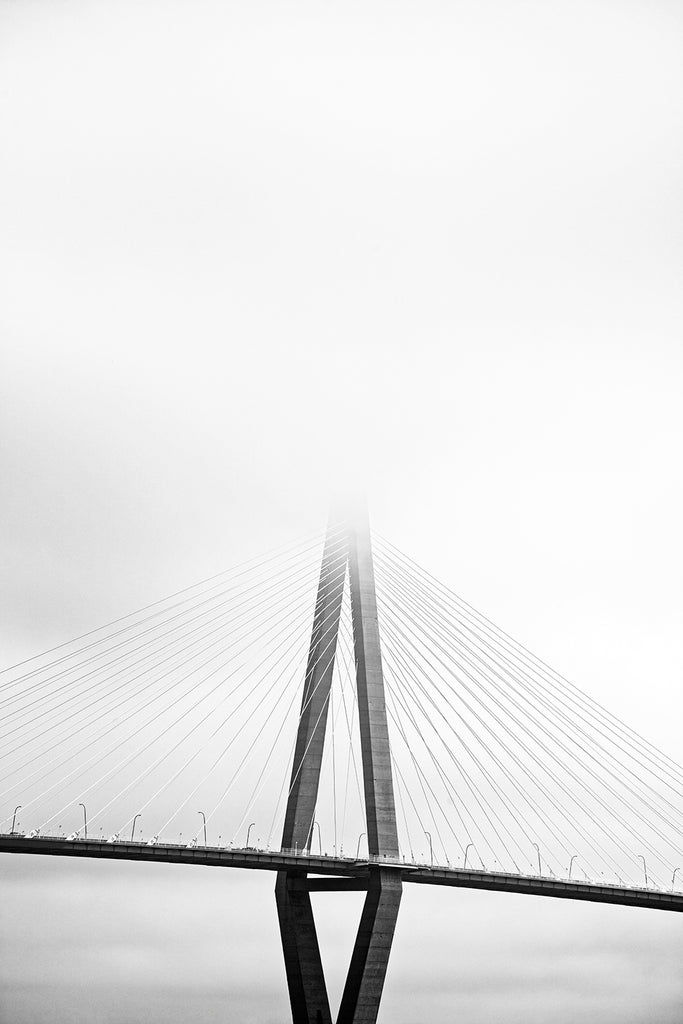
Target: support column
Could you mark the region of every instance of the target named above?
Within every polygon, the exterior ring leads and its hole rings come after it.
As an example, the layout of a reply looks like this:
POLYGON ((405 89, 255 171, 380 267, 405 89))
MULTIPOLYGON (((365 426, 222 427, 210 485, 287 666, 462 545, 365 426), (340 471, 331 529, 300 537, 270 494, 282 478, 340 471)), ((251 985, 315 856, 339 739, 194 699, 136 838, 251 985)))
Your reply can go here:
POLYGON ((310 849, 326 731, 330 690, 333 676, 340 616, 347 563, 347 537, 340 531, 335 535, 329 527, 324 549, 309 653, 282 838, 282 849, 310 849))
POLYGON ((379 868, 371 870, 370 880, 336 1024, 376 1024, 402 892, 400 870, 379 868))
POLYGON ((367 508, 357 509, 349 539, 349 569, 366 815, 369 854, 380 861, 370 866, 370 881, 336 1024, 376 1024, 402 892, 400 868, 381 868, 382 858, 397 863, 399 855, 390 747, 388 729, 373 562, 367 508))
MULTIPOLYGON (((330 525, 325 542, 310 646, 281 844, 283 849, 310 850, 327 723, 329 696, 334 669, 339 623, 348 556, 346 534, 330 525)), ((292 1014, 294 1024, 332 1024, 328 998, 309 893, 295 886, 295 881, 307 877, 304 872, 279 872, 276 885, 276 900, 292 1014)))
POLYGON ((310 897, 308 892, 295 886, 297 878, 305 877, 305 873, 299 876, 286 872, 278 872, 276 887, 276 900, 292 1016, 293 1024, 332 1024, 332 1020, 310 897))
POLYGON ((367 827, 368 847, 371 856, 394 859, 398 858, 398 843, 391 760, 386 709, 374 572, 367 510, 364 506, 356 512, 349 540, 349 569, 360 728, 367 827))

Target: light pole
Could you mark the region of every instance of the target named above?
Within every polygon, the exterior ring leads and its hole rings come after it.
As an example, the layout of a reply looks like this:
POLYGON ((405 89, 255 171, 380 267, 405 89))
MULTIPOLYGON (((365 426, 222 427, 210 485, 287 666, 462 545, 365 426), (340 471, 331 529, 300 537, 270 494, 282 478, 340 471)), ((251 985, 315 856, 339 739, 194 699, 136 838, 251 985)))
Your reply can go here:
POLYGON ((83 808, 84 814, 84 839, 87 840, 87 815, 86 808, 83 802, 78 804, 83 808))
POLYGON ((361 840, 366 834, 367 833, 363 832, 359 835, 357 845, 356 858, 354 859, 358 860, 359 858, 360 846, 361 840))
POLYGON ((141 813, 137 813, 133 819, 133 823, 131 831, 131 842, 133 841, 134 837, 134 832, 136 823, 138 819, 141 815, 141 813))
POLYGON ((538 843, 531 843, 535 848, 537 852, 538 860, 539 872, 539 876, 542 875, 542 870, 540 850, 538 843))
POLYGON ((250 833, 255 824, 254 822, 253 822, 249 824, 247 834, 245 847, 248 848, 249 846, 250 833))
POLYGON ((572 872, 572 868, 573 862, 577 857, 579 855, 572 855, 569 866, 568 876, 568 880, 571 880, 572 872))
POLYGON ((474 844, 470 842, 471 843, 468 843, 465 850, 463 870, 465 870, 467 866, 467 862, 468 854, 469 849, 474 847, 474 844))
POLYGON ((676 875, 681 869, 680 867, 676 867, 674 870, 672 878, 672 891, 673 891, 675 884, 675 879, 676 875))
POLYGON ((21 809, 22 805, 17 805, 14 810, 13 816, 11 833, 9 834, 14 834, 15 829, 16 817, 18 810, 21 809))
POLYGON ((645 859, 643 855, 637 855, 643 862, 645 881, 645 888, 649 887, 649 886, 646 863, 645 859))
POLYGON ((322 857, 322 855, 321 831, 319 822, 314 820, 313 825, 313 827, 317 826, 318 830, 319 842, 319 853, 322 857))
POLYGON ((197 812, 202 816, 203 820, 204 842, 205 849, 207 846, 207 841, 206 820, 205 813, 201 810, 197 812))
POLYGON ((432 837, 429 831, 424 830, 425 834, 428 838, 429 842, 430 854, 430 867, 434 868, 433 867, 433 854, 432 837))

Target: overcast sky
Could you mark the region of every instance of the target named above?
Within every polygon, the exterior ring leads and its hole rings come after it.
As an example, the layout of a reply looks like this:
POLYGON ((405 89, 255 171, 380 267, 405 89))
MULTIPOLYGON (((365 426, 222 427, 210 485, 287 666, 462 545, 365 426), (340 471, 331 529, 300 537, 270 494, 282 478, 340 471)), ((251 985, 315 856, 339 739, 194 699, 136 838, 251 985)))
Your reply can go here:
MULTIPOLYGON (((0 4, 0 237, 2 664, 12 663, 324 523, 331 491, 364 480, 377 528, 528 646, 681 761, 683 572, 682 409, 683 12, 677 2, 516 0, 422 3, 99 2, 4 0, 0 4)), ((271 878, 238 872, 4 859, 0 1009, 17 1024, 59 1020, 136 1024, 157 1020, 286 1022, 288 1016, 271 878)), ((416 887, 404 897, 382 1018, 399 1024, 539 1021, 662 1024, 681 1019, 683 935, 675 915, 416 887)), ((357 909, 325 896, 324 939, 337 989, 357 909)))

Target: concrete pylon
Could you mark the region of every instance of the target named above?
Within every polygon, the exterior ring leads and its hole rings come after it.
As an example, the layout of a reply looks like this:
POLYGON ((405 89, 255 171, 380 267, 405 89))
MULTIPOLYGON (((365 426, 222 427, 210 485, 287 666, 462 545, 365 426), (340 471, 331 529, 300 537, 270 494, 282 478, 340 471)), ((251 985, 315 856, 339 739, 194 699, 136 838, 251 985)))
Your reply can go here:
MULTIPOLYGON (((368 844, 371 859, 366 896, 336 1024, 376 1024, 402 890, 398 856, 398 842, 372 553, 367 511, 365 506, 356 508, 344 523, 330 522, 324 550, 281 848, 310 849, 325 739, 330 689, 332 682, 343 591, 348 567, 350 590, 368 844)), ((333 1024, 331 1015, 307 881, 307 871, 279 872, 276 887, 276 898, 292 1014, 294 1024, 333 1024)), ((340 891, 347 887, 340 879, 340 891)))

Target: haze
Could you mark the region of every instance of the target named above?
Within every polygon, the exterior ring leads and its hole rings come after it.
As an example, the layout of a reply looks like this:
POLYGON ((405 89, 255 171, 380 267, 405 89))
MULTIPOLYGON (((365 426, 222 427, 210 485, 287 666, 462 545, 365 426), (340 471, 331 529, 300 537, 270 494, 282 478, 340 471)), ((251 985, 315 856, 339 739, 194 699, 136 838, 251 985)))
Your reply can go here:
MULTIPOLYGON (((324 523, 331 493, 361 479, 369 492, 373 525, 494 620, 681 762, 683 576, 681 194, 683 175, 682 9, 675 3, 609 2, 307 3, 6 1, 0 7, 0 239, 2 658, 9 665, 324 523)), ((0 1010, 14 1022, 282 1021, 289 1020, 271 877, 245 873, 4 857, 0 1010)), ((570 1022, 660 1024, 681 1020, 683 935, 675 915, 476 893, 409 891, 404 899, 380 1020, 405 1024, 570 1022)), ((320 929, 334 994, 340 987, 359 906, 321 895, 320 929)))

